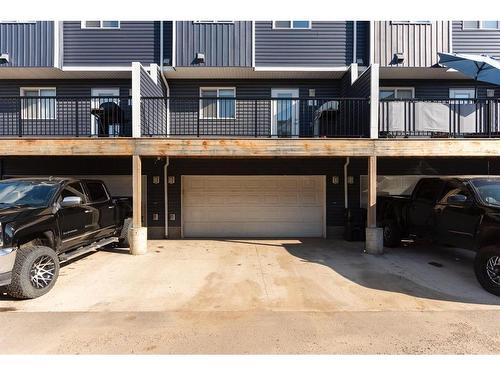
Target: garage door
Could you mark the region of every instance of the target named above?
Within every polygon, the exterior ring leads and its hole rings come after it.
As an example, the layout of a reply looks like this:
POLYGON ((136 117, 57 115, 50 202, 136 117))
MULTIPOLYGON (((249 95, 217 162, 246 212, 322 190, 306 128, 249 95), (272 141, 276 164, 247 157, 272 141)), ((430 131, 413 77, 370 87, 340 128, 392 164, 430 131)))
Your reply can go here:
POLYGON ((324 176, 182 176, 183 193, 182 202, 183 234, 186 237, 324 237, 324 216, 325 209, 324 176))

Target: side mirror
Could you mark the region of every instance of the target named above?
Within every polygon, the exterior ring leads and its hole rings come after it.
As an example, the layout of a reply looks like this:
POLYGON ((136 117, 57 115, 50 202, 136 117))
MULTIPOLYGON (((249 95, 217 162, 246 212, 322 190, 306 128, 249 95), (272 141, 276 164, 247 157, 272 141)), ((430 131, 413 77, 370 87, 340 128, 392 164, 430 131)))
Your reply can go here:
POLYGON ((467 196, 460 194, 455 194, 457 195, 452 195, 447 198, 447 203, 452 204, 464 204, 466 203, 468 199, 467 196))
POLYGON ((65 197, 61 202, 61 207, 71 207, 79 205, 83 202, 82 201, 81 197, 73 196, 67 196, 69 197, 65 197))

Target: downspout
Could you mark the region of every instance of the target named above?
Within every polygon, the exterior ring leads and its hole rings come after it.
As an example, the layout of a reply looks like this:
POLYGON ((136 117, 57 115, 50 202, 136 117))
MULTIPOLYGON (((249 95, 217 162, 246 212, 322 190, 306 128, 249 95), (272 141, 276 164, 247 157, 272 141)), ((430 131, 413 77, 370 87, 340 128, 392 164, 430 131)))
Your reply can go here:
POLYGON ((346 210, 348 207, 348 167, 350 163, 350 157, 347 157, 344 166, 344 206, 346 210))
POLYGON ((357 21, 353 21, 353 61, 351 62, 356 63, 357 63, 357 21))
POLYGON ((162 69, 161 72, 161 77, 167 91, 166 94, 167 99, 166 108, 166 136, 169 137, 170 135, 170 112, 169 108, 170 98, 170 89, 167 81, 164 75, 164 73, 162 69))
POLYGON ((165 197, 164 200, 165 220, 165 238, 168 238, 168 224, 169 220, 168 205, 168 173, 169 159, 168 155, 165 159, 164 172, 164 193, 165 197))
POLYGON ((163 36, 163 21, 160 21, 160 66, 161 72, 163 72, 164 56, 163 36))

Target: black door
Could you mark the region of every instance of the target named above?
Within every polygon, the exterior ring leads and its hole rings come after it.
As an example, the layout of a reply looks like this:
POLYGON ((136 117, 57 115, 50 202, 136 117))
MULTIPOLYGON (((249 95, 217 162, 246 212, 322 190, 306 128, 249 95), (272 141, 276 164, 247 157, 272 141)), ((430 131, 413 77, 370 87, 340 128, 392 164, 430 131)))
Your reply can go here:
POLYGON ((443 197, 435 206, 435 211, 437 235, 437 240, 441 243, 457 247, 467 248, 471 248, 473 245, 475 233, 481 219, 482 211, 474 202, 474 197, 468 188, 460 181, 451 181, 446 184, 443 197), (465 202, 448 202, 448 198, 453 195, 462 195, 468 198, 465 202))
POLYGON ((95 229, 97 234, 96 237, 100 237, 107 236, 113 233, 115 229, 115 207, 109 194, 106 189, 105 185, 99 181, 87 181, 85 184, 87 189, 91 208, 93 212, 95 229))
POLYGON ((420 181, 415 188, 415 193, 409 208, 408 217, 409 225, 408 225, 410 234, 416 235, 419 237, 432 237, 434 234, 434 206, 442 191, 444 184, 442 180, 435 178, 429 178, 420 181))
POLYGON ((74 196, 81 198, 81 204, 69 207, 60 207, 58 211, 59 220, 59 225, 61 233, 62 245, 63 250, 74 248, 85 244, 87 232, 92 225, 92 213, 91 209, 88 205, 83 189, 80 183, 73 183, 66 186, 62 191, 58 199, 59 206, 65 197, 74 196))

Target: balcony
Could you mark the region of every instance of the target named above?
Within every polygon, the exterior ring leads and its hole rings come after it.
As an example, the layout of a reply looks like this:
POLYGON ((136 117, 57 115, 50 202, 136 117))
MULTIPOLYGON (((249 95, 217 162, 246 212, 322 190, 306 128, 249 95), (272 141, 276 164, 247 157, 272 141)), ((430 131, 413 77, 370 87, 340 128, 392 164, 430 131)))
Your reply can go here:
POLYGON ((414 99, 385 99, 380 101, 379 110, 379 137, 384 138, 414 138, 418 137, 425 138, 500 138, 500 99, 434 99, 430 100, 414 99))
POLYGON ((141 97, 142 136, 153 137, 163 136, 178 137, 253 137, 257 138, 274 137, 280 138, 345 137, 361 138, 369 136, 369 100, 365 98, 314 98, 302 99, 278 98, 192 97, 188 98, 176 97, 141 97), (168 129, 166 124, 167 108, 169 120, 168 129))
POLYGON ((30 96, 28 97, 0 97, 0 137, 109 137, 118 136, 122 137, 131 136, 132 132, 131 97, 89 97, 43 96, 30 96))

